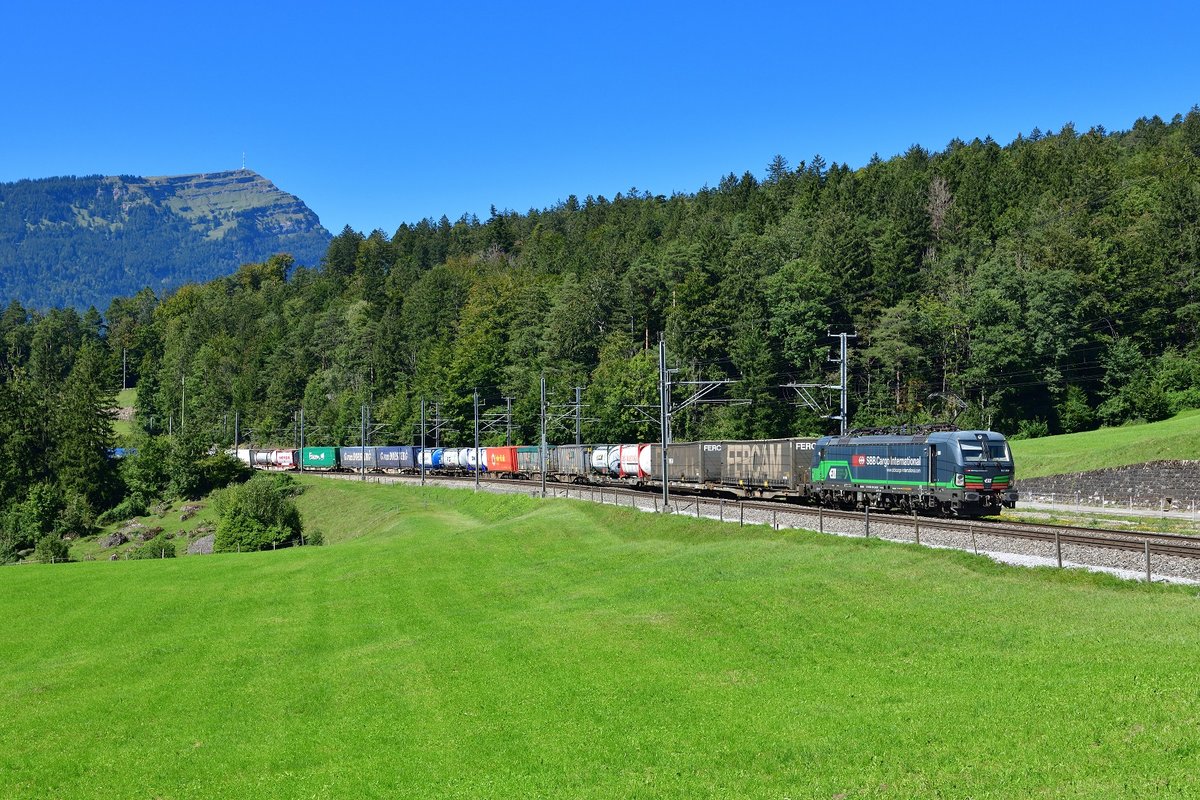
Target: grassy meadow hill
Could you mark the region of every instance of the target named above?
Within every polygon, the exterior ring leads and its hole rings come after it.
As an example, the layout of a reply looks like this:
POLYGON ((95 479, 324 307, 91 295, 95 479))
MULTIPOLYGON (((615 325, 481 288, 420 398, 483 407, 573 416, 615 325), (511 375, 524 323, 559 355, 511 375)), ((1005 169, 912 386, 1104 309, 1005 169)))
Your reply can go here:
POLYGON ((1197 796, 1200 688, 1194 679, 1200 617, 1195 588, 1146 587, 1100 576, 1009 568, 961 553, 652 515, 578 502, 306 478, 300 502, 308 527, 322 529, 330 546, 155 561, 12 566, 0 570, 0 796, 8 798, 239 797, 846 797, 1197 796))
POLYGON ((1030 478, 1124 466, 1160 460, 1200 459, 1200 410, 1189 410, 1159 422, 1101 428, 1093 431, 1013 441, 1011 447, 1019 481, 1021 477, 1030 478))

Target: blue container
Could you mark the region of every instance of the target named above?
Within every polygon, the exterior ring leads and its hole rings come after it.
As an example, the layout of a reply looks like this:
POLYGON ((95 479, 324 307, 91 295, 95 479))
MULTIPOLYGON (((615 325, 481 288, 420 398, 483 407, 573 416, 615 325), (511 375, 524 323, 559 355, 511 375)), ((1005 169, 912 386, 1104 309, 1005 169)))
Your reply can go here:
POLYGON ((412 470, 418 467, 416 456, 419 449, 409 446, 388 446, 376 448, 376 457, 378 468, 388 470, 412 470))
POLYGON ((377 447, 361 447, 347 446, 340 448, 339 458, 340 464, 343 468, 355 470, 363 468, 374 469, 378 467, 377 454, 377 447))

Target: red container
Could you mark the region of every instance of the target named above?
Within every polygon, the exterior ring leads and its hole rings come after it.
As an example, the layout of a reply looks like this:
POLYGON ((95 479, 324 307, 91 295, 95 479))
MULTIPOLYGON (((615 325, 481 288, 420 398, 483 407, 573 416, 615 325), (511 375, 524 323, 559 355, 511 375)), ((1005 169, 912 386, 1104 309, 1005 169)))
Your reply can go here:
POLYGON ((514 473, 518 472, 517 447, 487 447, 486 452, 486 468, 489 473, 514 473))

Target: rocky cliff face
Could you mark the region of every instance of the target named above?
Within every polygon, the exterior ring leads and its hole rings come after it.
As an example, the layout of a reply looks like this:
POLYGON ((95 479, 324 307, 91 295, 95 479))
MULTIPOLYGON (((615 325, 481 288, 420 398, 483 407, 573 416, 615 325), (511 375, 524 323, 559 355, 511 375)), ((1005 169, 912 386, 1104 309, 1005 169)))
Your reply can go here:
POLYGON ((291 235, 324 230, 317 217, 299 198, 280 190, 268 179, 250 170, 135 179, 112 178, 114 191, 131 198, 144 198, 208 229, 207 238, 220 240, 231 227, 241 224, 252 224, 261 232, 273 235, 291 235))
POLYGON ((300 200, 251 170, 157 177, 103 176, 56 178, 0 184, 0 304, 15 300, 34 307, 95 305, 103 310, 113 297, 132 294, 147 285, 160 293, 192 281, 203 281, 234 272, 242 263, 261 261, 277 253, 290 253, 299 265, 317 265, 332 237, 313 212, 300 200))

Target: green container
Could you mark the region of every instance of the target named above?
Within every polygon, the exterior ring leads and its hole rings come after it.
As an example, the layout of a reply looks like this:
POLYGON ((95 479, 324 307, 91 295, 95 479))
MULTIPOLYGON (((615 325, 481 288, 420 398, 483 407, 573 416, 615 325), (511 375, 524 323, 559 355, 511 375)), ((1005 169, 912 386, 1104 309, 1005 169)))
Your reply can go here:
POLYGON ((339 467, 337 448, 331 447, 309 447, 301 450, 301 466, 303 470, 313 469, 324 470, 333 470, 339 467))

